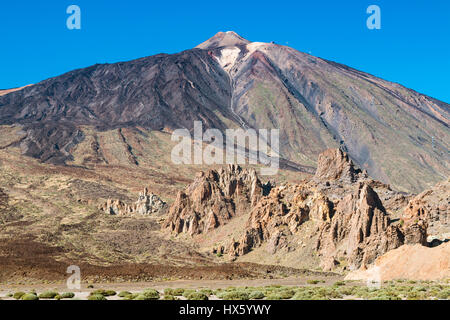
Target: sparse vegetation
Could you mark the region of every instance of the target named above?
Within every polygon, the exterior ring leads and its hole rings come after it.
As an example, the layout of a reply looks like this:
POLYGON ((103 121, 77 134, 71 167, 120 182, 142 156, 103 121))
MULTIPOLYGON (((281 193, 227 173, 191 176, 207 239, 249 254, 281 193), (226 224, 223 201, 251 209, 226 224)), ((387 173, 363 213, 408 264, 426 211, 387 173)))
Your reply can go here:
POLYGON ((20 292, 17 292, 13 294, 13 298, 17 300, 22 299, 20 298, 26 294, 25 292, 18 291, 20 292))
POLYGON ((35 295, 37 294, 29 293, 28 294, 24 294, 20 299, 22 300, 26 300, 31 301, 39 300, 38 296, 35 295))
POLYGON ((119 292, 118 296, 121 297, 126 297, 132 295, 132 293, 128 291, 123 291, 119 292))
POLYGON ((62 294, 61 295, 61 299, 71 299, 75 297, 75 294, 71 292, 67 292, 62 294))
MULTIPOLYGON (((261 299, 270 300, 319 300, 342 299, 387 300, 423 300, 450 299, 450 285, 444 281, 416 281, 412 283, 408 281, 387 281, 382 283, 380 287, 370 287, 358 282, 338 281, 330 285, 289 286, 273 285, 261 287, 230 287, 213 290, 204 287, 197 289, 169 288, 164 289, 164 295, 154 289, 146 289, 141 292, 135 293, 128 291, 122 291, 117 295, 125 300, 179 300, 181 295, 187 300, 207 300, 217 298, 223 300, 257 300, 261 299)), ((55 291, 47 291, 37 295, 34 289, 28 293, 20 291, 5 296, 19 300, 58 299, 73 299, 76 295, 71 292, 59 294, 55 291)), ((90 293, 88 300, 107 300, 106 297, 118 294, 113 290, 98 289, 90 293)))
POLYGON ((92 291, 90 295, 102 295, 106 297, 111 296, 115 296, 117 294, 116 291, 112 290, 97 289, 97 290, 92 291))
POLYGON ((158 300, 160 297, 160 295, 158 291, 153 289, 147 289, 142 292, 143 293, 136 294, 138 295, 134 297, 133 300, 158 300))
POLYGON ((186 296, 187 300, 209 300, 208 296, 206 294, 199 292, 193 292, 191 293, 186 296))
POLYGON ((104 295, 99 294, 95 294, 93 295, 89 295, 87 299, 90 300, 100 301, 101 300, 107 300, 106 297, 102 296, 104 295))
POLYGON ((265 294, 263 292, 259 291, 254 291, 250 293, 249 298, 252 299, 257 300, 265 298, 265 294))
POLYGON ((221 293, 218 294, 218 298, 222 299, 223 300, 248 300, 250 299, 250 295, 246 292, 244 291, 230 290, 232 291, 228 291, 221 293))
POLYGON ((164 291, 164 295, 165 295, 182 296, 185 291, 184 289, 180 288, 172 289, 174 288, 166 288, 164 291))
POLYGON ((38 295, 39 299, 54 299, 58 294, 58 292, 54 291, 48 291, 41 293, 39 296, 38 295))

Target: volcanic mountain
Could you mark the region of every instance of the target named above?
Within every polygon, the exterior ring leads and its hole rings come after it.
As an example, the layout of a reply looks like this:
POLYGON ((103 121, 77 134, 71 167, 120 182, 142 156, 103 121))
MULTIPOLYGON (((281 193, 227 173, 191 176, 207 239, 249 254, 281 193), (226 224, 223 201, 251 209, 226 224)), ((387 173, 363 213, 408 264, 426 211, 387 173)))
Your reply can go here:
MULTIPOLYGON (((419 191, 449 177, 450 105, 396 84, 337 63, 303 53, 288 47, 272 43, 251 42, 232 32, 221 32, 195 48, 175 54, 161 54, 132 61, 109 64, 99 64, 83 69, 76 70, 0 96, 0 125, 18 127, 23 135, 13 146, 20 147, 23 154, 54 164, 66 164, 72 160, 80 145, 92 133, 124 129, 137 140, 146 140, 140 129, 169 132, 180 127, 192 130, 195 120, 202 121, 204 128, 216 128, 223 131, 227 128, 280 129, 280 154, 284 158, 298 164, 298 168, 316 166, 316 160, 320 152, 326 149, 339 147, 372 176, 401 190, 419 191)), ((95 162, 105 162, 101 144, 94 140, 90 147, 96 155, 95 162)), ((128 144, 128 151, 137 167, 142 165, 132 145, 128 144)))

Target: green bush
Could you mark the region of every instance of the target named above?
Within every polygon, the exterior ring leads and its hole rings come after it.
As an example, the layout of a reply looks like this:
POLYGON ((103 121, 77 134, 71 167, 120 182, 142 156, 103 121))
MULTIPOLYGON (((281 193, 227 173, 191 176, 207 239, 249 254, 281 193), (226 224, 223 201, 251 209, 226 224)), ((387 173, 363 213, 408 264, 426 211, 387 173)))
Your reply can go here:
POLYGON ((213 291, 209 289, 202 289, 197 292, 199 292, 208 296, 208 297, 212 295, 213 295, 213 291))
POLYGON ((349 296, 353 295, 355 290, 356 290, 356 287, 352 286, 354 287, 340 287, 338 290, 339 293, 343 295, 349 296))
POLYGON ((328 300, 330 299, 326 296, 310 291, 298 291, 292 298, 292 300, 328 300))
POLYGON ((145 289, 143 292, 138 294, 134 299, 135 300, 158 300, 160 297, 160 295, 158 291, 153 289, 145 289))
POLYGON ((22 295, 21 300, 25 300, 32 301, 39 300, 38 296, 34 295, 36 294, 29 293, 27 294, 22 295))
POLYGON ((441 299, 449 299, 450 295, 450 288, 448 289, 446 289, 441 291, 437 294, 436 298, 441 299))
POLYGON ((276 293, 277 294, 282 298, 280 299, 290 299, 295 295, 295 291, 290 289, 284 289, 286 290, 282 290, 276 293))
POLYGON ((224 292, 219 294, 218 297, 219 299, 226 300, 249 300, 250 298, 249 294, 247 292, 241 291, 231 291, 229 292, 224 292))
POLYGON ((98 289, 91 292, 90 295, 102 295, 106 297, 111 296, 115 296, 117 294, 114 290, 110 290, 98 289))
POLYGON ((197 290, 190 289, 186 289, 185 291, 184 289, 182 296, 186 298, 188 298, 186 297, 192 293, 195 293, 196 291, 197 290))
POLYGON ((178 300, 177 298, 172 295, 164 295, 163 301, 164 300, 178 300))
POLYGON ((249 298, 249 299, 253 299, 257 300, 265 298, 265 294, 263 292, 259 291, 254 291, 250 293, 249 298))
POLYGON ((94 295, 89 295, 88 298, 88 300, 92 300, 96 301, 107 300, 103 295, 99 294, 92 294, 94 295))
POLYGON ((411 291, 406 295, 406 299, 409 300, 425 300, 427 296, 422 293, 417 292, 413 291, 411 291))
POLYGON ((62 299, 61 294, 60 296, 59 294, 55 296, 54 299, 57 300, 61 300, 62 299))
POLYGON ((54 299, 58 294, 58 292, 52 291, 48 291, 41 293, 38 297, 41 299, 54 299))
POLYGON ((166 295, 181 296, 182 296, 185 290, 181 288, 167 288, 164 290, 164 294, 166 295))
POLYGON ((191 293, 186 297, 188 301, 189 300, 209 300, 208 296, 206 294, 199 292, 194 292, 192 293, 191 293))
POLYGON ((68 292, 61 294, 61 298, 64 299, 71 299, 75 297, 75 294, 71 292, 68 292))
POLYGON ((104 294, 103 295, 107 297, 109 296, 113 296, 117 295, 117 292, 113 290, 106 290, 104 294))
POLYGON ((126 297, 132 295, 132 293, 128 291, 122 291, 117 295, 120 297, 126 297))
POLYGON ((283 300, 282 296, 280 294, 276 293, 271 293, 265 297, 265 300, 283 300))
POLYGON ((138 293, 130 293, 132 294, 123 297, 125 301, 126 300, 132 300, 136 299, 139 295, 138 293))
POLYGON ((20 298, 26 294, 27 293, 23 292, 19 291, 21 292, 17 292, 13 294, 13 298, 17 300, 22 299, 20 298))
POLYGON ((307 280, 308 285, 309 284, 313 284, 313 285, 317 284, 321 282, 320 280, 307 280))

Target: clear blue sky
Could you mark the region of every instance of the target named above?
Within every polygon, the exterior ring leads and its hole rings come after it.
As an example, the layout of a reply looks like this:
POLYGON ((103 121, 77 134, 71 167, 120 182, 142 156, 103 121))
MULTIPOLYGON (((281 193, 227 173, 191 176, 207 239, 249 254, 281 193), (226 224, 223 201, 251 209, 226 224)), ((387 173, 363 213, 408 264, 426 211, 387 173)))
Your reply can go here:
POLYGON ((215 1, 175 1, 129 0, 125 1, 97 0, 50 0, 36 1, 26 0, 22 1, 3 1, 0 10, 0 88, 9 88, 37 82, 72 70, 98 63, 123 61, 159 53, 173 53, 194 47, 219 31, 233 30, 251 41, 274 41, 320 57, 343 63, 450 103, 450 0, 412 0, 280 1, 227 0, 215 1), (71 30, 66 29, 66 8, 73 3, 81 7, 82 13, 82 30, 71 30), (368 30, 366 26, 366 8, 372 4, 380 5, 382 15, 382 30, 368 30))

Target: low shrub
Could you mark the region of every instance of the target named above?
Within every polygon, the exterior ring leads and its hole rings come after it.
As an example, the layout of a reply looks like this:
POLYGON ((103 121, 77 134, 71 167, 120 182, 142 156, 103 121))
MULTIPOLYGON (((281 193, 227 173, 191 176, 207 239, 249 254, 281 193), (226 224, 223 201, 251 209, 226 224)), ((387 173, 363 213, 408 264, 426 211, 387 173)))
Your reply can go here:
POLYGON ((61 299, 71 299, 75 297, 75 294, 71 292, 65 292, 67 293, 63 293, 59 296, 61 296, 61 299))
POLYGON ((27 293, 23 292, 19 291, 21 292, 17 292, 13 294, 13 298, 17 300, 22 299, 20 298, 26 294, 27 293))
POLYGON ((199 292, 204 294, 208 296, 208 297, 214 294, 212 290, 208 289, 202 289, 197 292, 199 292))
POLYGON ((441 299, 449 299, 450 295, 450 288, 446 288, 448 289, 445 289, 439 292, 436 296, 436 298, 441 299))
POLYGON ((182 296, 186 298, 188 298, 186 297, 192 293, 195 293, 196 291, 197 290, 190 289, 186 289, 185 291, 184 289, 182 296))
POLYGON ((92 294, 94 295, 89 295, 87 299, 90 300, 98 301, 107 300, 106 297, 100 294, 92 294))
POLYGON ((117 294, 114 290, 110 290, 98 289, 91 292, 90 295, 102 295, 106 297, 111 296, 115 296, 117 294))
POLYGON ((38 296, 34 294, 30 293, 22 295, 21 300, 25 300, 32 301, 39 300, 38 296))
POLYGON ((265 298, 265 294, 263 292, 259 291, 254 291, 250 293, 249 298, 249 299, 253 299, 257 300, 265 298))
POLYGON ((217 298, 224 300, 249 300, 250 298, 250 297, 249 293, 242 291, 232 291, 228 292, 219 293, 217 298))
POLYGON ((281 299, 290 299, 295 295, 295 291, 290 289, 284 289, 286 290, 282 290, 274 294, 280 295, 281 299))
MULTIPOLYGON (((160 297, 160 295, 158 291, 154 289, 146 289, 141 293, 140 293, 138 297, 140 296, 144 296, 145 298, 145 300, 158 300, 160 297)), ((139 300, 143 300, 141 299, 136 299, 139 300)))
POLYGON ((187 300, 209 300, 208 296, 205 294, 201 292, 193 292, 186 296, 187 300))
POLYGON ((54 299, 58 294, 58 292, 52 291, 48 291, 41 293, 38 297, 41 299, 54 299))
POLYGON ((133 300, 139 296, 139 294, 137 293, 130 293, 132 294, 123 297, 125 301, 126 300, 133 300))
POLYGON ((280 294, 276 293, 271 293, 265 297, 265 300, 283 300, 282 296, 280 294))
POLYGON ((185 290, 181 288, 167 288, 164 290, 164 294, 166 295, 181 296, 182 296, 185 290))
POLYGON ((119 292, 118 296, 121 297, 126 297, 132 295, 132 293, 128 291, 123 291, 119 292))

